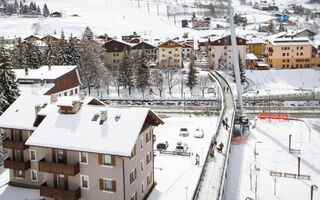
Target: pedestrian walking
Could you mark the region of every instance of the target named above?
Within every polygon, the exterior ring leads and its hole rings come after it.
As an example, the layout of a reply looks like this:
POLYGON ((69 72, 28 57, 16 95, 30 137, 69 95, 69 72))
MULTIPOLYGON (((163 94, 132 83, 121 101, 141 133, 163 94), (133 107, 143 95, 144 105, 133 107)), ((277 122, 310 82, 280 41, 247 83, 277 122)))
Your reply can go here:
POLYGON ((217 148, 219 152, 222 152, 224 145, 222 142, 219 144, 219 148, 217 148))
POLYGON ((213 148, 210 148, 209 150, 209 154, 212 159, 214 156, 214 152, 213 148))
POLYGON ((196 158, 196 162, 195 165, 200 165, 200 157, 198 153, 197 153, 195 157, 196 158))
POLYGON ((228 118, 226 116, 225 119, 226 125, 228 122, 228 118))
POLYGON ((223 128, 225 125, 226 124, 224 119, 222 120, 223 128))

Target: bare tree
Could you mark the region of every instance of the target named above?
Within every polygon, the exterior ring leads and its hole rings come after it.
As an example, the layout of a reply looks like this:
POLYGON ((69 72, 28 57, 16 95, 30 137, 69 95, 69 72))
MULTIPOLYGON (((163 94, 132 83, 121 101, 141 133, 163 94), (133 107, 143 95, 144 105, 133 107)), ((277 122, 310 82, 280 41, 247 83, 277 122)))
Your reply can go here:
POLYGON ((118 97, 120 96, 120 92, 121 82, 119 78, 118 79, 119 73, 118 71, 114 71, 113 76, 113 82, 112 80, 114 87, 115 87, 117 91, 118 97))
POLYGON ((167 71, 165 74, 165 83, 168 88, 169 92, 169 95, 172 95, 172 88, 173 88, 175 83, 174 72, 172 71, 167 71))
POLYGON ((199 81, 199 85, 201 89, 202 93, 203 98, 204 97, 204 93, 205 89, 209 88, 208 87, 208 83, 209 83, 208 77, 200 77, 199 81))
POLYGON ((163 74, 158 70, 157 70, 153 72, 152 77, 154 83, 156 88, 159 90, 160 96, 161 97, 162 97, 162 93, 164 88, 165 87, 164 82, 163 74))

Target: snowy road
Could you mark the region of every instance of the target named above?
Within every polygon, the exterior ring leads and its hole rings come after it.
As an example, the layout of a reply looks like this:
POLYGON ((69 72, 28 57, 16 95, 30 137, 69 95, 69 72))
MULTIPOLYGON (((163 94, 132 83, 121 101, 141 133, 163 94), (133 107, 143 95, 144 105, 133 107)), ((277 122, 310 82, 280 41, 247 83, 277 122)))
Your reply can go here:
MULTIPOLYGON (((213 199, 219 199, 221 196, 221 188, 224 184, 223 182, 225 161, 226 161, 226 156, 229 148, 228 143, 229 145, 229 139, 230 133, 229 135, 230 128, 228 131, 222 126, 220 126, 216 136, 217 144, 223 143, 225 147, 221 153, 215 152, 215 158, 208 158, 206 166, 204 170, 204 174, 202 182, 201 182, 197 197, 196 199, 202 200, 213 199)), ((225 111, 221 118, 229 118, 229 126, 233 119, 234 107, 232 93, 230 93, 230 89, 225 79, 224 79, 215 72, 214 75, 217 80, 220 84, 223 94, 225 106, 225 111), (223 88, 229 88, 228 91, 223 90, 223 88)))

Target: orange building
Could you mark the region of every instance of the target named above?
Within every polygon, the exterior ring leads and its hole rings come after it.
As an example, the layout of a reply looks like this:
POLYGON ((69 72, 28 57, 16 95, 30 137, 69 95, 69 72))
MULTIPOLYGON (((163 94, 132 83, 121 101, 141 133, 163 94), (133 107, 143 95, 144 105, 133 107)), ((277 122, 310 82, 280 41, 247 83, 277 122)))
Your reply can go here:
POLYGON ((305 68, 312 67, 318 64, 312 57, 312 42, 307 38, 279 38, 275 39, 271 39, 267 40, 266 49, 266 56, 265 60, 269 67, 270 68, 305 68))

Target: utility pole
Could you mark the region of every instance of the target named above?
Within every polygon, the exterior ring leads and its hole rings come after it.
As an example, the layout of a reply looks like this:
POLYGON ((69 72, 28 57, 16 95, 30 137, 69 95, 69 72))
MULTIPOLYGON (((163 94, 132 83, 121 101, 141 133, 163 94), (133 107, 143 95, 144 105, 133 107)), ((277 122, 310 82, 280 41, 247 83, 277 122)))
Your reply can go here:
POLYGON ((147 1, 148 13, 150 13, 149 2, 150 1, 147 1))
POLYGON ((159 17, 159 5, 157 5, 157 14, 159 17))
POLYGON ((256 176, 255 189, 255 200, 258 200, 257 195, 258 190, 257 189, 258 179, 257 178, 257 174, 256 172, 256 176))

